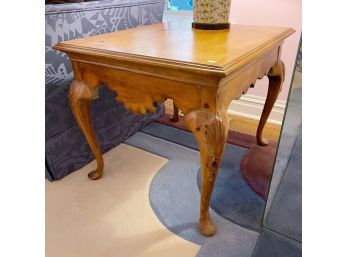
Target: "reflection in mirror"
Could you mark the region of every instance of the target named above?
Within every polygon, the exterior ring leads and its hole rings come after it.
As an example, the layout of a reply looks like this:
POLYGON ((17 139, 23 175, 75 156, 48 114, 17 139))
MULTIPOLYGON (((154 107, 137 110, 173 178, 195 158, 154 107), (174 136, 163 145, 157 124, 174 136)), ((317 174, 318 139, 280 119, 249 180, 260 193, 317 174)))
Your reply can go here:
POLYGON ((301 133, 302 117, 302 50, 301 43, 300 41, 299 49, 296 61, 296 68, 295 68, 288 102, 281 133, 275 165, 273 172, 267 204, 265 212, 265 219, 269 211, 271 205, 274 199, 277 189, 282 178, 287 164, 291 155, 294 144, 299 133, 301 133))
POLYGON ((253 256, 278 256, 277 253, 281 252, 283 256, 302 256, 302 156, 302 47, 300 42, 292 84, 283 124, 270 187, 263 220, 263 228, 259 239, 253 254, 253 256))

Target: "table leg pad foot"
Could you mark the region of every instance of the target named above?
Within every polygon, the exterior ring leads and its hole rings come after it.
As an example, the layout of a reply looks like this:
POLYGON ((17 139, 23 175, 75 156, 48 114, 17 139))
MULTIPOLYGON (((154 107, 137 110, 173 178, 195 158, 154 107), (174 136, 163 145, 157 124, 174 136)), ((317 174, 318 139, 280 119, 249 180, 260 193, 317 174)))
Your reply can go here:
POLYGON ((97 179, 101 178, 103 173, 98 170, 95 170, 91 172, 88 174, 89 179, 93 180, 97 180, 97 179))
POLYGON ((267 139, 263 138, 260 136, 261 137, 257 137, 257 141, 258 145, 262 146, 266 146, 270 143, 269 142, 267 139))
POLYGON ((199 222, 199 229, 201 233, 202 234, 208 237, 214 235, 216 231, 216 229, 214 225, 211 220, 204 220, 199 222))

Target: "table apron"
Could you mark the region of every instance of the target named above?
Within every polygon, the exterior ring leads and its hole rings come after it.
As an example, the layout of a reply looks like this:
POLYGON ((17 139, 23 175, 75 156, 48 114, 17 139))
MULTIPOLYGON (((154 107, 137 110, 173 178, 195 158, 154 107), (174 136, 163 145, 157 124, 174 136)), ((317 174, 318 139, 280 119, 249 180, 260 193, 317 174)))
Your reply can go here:
POLYGON ((246 93, 249 88, 254 85, 258 79, 261 79, 268 74, 273 65, 279 60, 281 51, 281 46, 279 46, 270 50, 263 55, 251 62, 242 67, 238 70, 220 81, 219 87, 217 93, 217 109, 227 110, 228 107, 232 100, 239 99, 241 95, 246 93))

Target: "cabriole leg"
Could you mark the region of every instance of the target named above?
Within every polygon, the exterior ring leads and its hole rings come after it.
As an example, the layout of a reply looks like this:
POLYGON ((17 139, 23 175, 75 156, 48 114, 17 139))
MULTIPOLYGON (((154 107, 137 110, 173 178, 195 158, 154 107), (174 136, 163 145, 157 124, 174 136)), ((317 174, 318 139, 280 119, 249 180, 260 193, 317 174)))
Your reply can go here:
POLYGON ((206 236, 210 236, 214 234, 216 230, 209 213, 209 206, 216 177, 224 150, 228 131, 226 124, 227 124, 227 117, 223 117, 201 110, 193 111, 185 115, 185 123, 187 127, 191 129, 199 145, 201 162, 201 170, 202 174, 201 179, 201 199, 200 208, 199 229, 202 234, 206 236))
POLYGON ((74 116, 76 120, 78 125, 82 131, 87 140, 90 147, 96 159, 97 163, 97 169, 89 173, 88 177, 93 180, 99 179, 103 173, 104 164, 102 154, 98 143, 97 142, 91 118, 91 101, 93 98, 93 94, 89 87, 83 82, 74 80, 71 84, 69 91, 69 102, 74 116))
POLYGON ((261 117, 259 123, 257 130, 257 143, 262 146, 268 145, 268 141, 262 137, 263 130, 269 116, 281 89, 282 84, 284 80, 285 70, 284 64, 280 59, 271 69, 267 76, 268 76, 269 80, 269 83, 267 96, 261 117))

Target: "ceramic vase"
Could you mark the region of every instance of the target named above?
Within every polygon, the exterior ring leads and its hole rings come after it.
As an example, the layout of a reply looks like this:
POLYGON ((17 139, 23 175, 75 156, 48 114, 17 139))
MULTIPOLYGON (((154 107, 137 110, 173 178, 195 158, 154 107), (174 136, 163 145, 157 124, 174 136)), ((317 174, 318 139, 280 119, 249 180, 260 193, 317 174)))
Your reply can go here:
POLYGON ((230 26, 229 19, 231 0, 194 0, 193 11, 194 20, 191 26, 196 29, 206 29, 210 30, 223 29, 229 29, 230 26))

